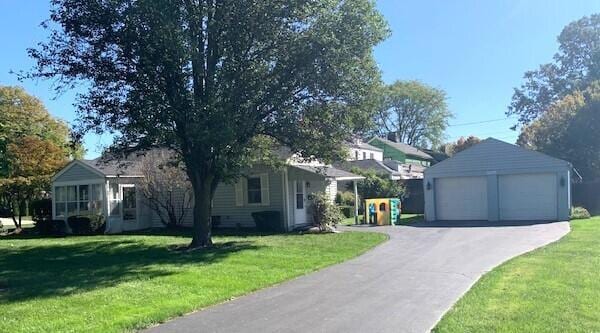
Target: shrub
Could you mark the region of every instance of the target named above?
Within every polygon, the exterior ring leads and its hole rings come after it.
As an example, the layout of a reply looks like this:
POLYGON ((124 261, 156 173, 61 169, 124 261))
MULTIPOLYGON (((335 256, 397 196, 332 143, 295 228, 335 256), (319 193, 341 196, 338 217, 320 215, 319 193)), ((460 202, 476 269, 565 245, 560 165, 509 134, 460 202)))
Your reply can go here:
POLYGON ((382 177, 372 171, 367 171, 356 168, 352 168, 352 172, 363 176, 366 178, 358 182, 358 192, 362 199, 381 198, 396 198, 403 199, 406 192, 404 185, 388 178, 382 177))
POLYGON ((591 217, 590 213, 583 207, 574 207, 571 212, 571 218, 572 220, 581 219, 586 219, 591 217))
POLYGON ((35 200, 30 203, 30 207, 32 214, 32 218, 34 221, 47 219, 48 220, 52 218, 52 199, 41 199, 39 200, 35 200))
POLYGON ((336 195, 336 202, 338 205, 345 206, 354 206, 355 202, 354 192, 345 191, 343 192, 338 192, 336 195))
POLYGON ((67 221, 69 226, 74 234, 79 235, 89 235, 100 234, 104 232, 105 224, 105 220, 103 216, 99 215, 78 215, 76 216, 70 216, 67 221))
POLYGON ((340 209, 342 213, 345 218, 349 218, 354 216, 354 206, 339 206, 340 209))
POLYGON ((339 207, 330 201, 330 197, 324 192, 314 193, 313 204, 313 225, 317 227, 322 231, 334 230, 335 226, 342 222, 343 218, 342 212, 339 207))
POLYGON ((255 223, 257 230, 263 232, 280 232, 283 228, 281 220, 281 215, 279 211, 261 211, 259 212, 253 212, 251 215, 255 223))
POLYGON ((35 220, 35 228, 39 235, 55 236, 62 236, 66 235, 66 223, 62 220, 53 220, 49 218, 45 219, 39 219, 35 220))

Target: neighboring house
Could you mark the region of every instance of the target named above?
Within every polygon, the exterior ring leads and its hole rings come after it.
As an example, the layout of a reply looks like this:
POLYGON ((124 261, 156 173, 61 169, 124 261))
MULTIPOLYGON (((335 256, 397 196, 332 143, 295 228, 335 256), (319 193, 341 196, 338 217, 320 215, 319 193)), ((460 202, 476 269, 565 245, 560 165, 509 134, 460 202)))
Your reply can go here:
POLYGON ((552 221, 569 219, 571 204, 571 173, 572 167, 569 162, 558 159, 494 139, 489 138, 425 170, 424 184, 426 220, 485 220, 492 221, 515 220, 545 220, 552 221))
POLYGON ((403 143, 395 142, 379 137, 374 137, 367 142, 371 145, 383 149, 383 156, 384 160, 390 159, 391 160, 397 161, 403 164, 418 164, 427 167, 431 165, 434 160, 432 156, 410 145, 403 143))
MULTIPOLYGON (((254 227, 254 222, 250 213, 261 211, 280 211, 284 230, 290 230, 308 225, 312 222, 311 209, 312 193, 325 191, 334 202, 338 181, 355 181, 365 178, 354 174, 328 166, 315 163, 305 164, 290 160, 288 165, 279 169, 264 167, 255 167, 246 171, 236 184, 220 183, 214 195, 212 212, 214 224, 223 227, 254 227)), ((72 161, 53 178, 53 200, 54 204, 53 217, 57 219, 65 219, 69 216, 83 214, 101 214, 107 217, 107 233, 116 233, 128 230, 135 230, 162 226, 159 219, 148 206, 146 200, 137 187, 143 176, 139 170, 139 158, 131 158, 125 161, 81 160, 72 161)), ((185 217, 183 224, 187 226, 192 224, 191 206, 186 208, 189 212, 185 217)), ((184 199, 183 192, 172 194, 184 202, 192 202, 184 199)))
POLYGON ((349 151, 349 155, 348 160, 352 161, 369 160, 383 161, 383 149, 376 147, 364 142, 359 139, 354 139, 352 143, 347 144, 349 151))

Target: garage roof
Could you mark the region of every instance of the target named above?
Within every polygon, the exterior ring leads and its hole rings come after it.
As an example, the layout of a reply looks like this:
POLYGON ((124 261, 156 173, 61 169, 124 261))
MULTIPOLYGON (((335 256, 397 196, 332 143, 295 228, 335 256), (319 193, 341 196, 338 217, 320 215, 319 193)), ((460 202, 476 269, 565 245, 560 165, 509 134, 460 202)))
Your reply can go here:
POLYGON ((571 163, 534 151, 530 150, 492 138, 488 138, 477 144, 457 154, 452 157, 434 165, 425 170, 425 175, 431 176, 442 175, 459 175, 470 172, 485 171, 494 171, 524 169, 529 169, 536 171, 543 169, 562 168, 571 168, 571 163))

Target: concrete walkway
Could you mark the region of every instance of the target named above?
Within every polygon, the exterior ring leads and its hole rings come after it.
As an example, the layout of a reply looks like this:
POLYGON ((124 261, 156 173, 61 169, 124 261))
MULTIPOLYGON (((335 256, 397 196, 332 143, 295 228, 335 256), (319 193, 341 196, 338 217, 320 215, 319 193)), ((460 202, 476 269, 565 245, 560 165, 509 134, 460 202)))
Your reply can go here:
POLYGON ((486 272, 508 259, 559 239, 569 231, 568 222, 542 224, 516 223, 509 225, 491 225, 487 223, 416 224, 412 226, 390 227, 349 227, 345 229, 386 232, 391 240, 357 258, 303 277, 182 317, 150 329, 146 332, 428 332, 447 310, 486 272))

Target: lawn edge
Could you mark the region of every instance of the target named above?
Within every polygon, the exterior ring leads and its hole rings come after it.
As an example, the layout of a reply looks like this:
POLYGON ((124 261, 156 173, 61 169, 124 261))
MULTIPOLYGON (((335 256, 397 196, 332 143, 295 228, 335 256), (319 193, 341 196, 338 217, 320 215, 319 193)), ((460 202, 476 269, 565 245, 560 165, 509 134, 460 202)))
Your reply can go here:
POLYGON ((569 219, 568 224, 568 231, 559 238, 544 245, 530 250, 517 255, 507 259, 501 262, 488 271, 481 275, 475 280, 473 282, 463 294, 445 311, 441 315, 433 326, 429 328, 428 332, 436 332, 435 329, 441 321, 449 312, 455 308, 456 304, 464 298, 466 294, 470 292, 473 287, 483 278, 489 274, 495 271, 499 268, 525 255, 530 254, 543 249, 549 246, 554 245, 560 242, 568 235, 572 232, 571 222, 569 219))
POLYGON ((344 230, 343 233, 349 232, 352 233, 368 233, 385 235, 385 237, 382 241, 369 248, 357 253, 357 254, 346 259, 335 263, 311 270, 307 272, 276 283, 252 290, 234 297, 203 307, 198 308, 192 311, 179 315, 170 317, 164 320, 148 325, 136 326, 126 330, 125 332, 137 332, 159 326, 173 320, 215 307, 221 305, 239 298, 248 296, 267 289, 274 288, 287 283, 291 283, 293 281, 314 273, 348 262, 368 253, 372 251, 386 243, 390 240, 390 235, 382 231, 362 231, 344 230))

